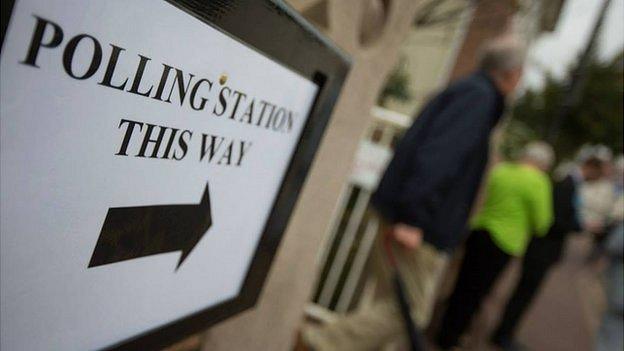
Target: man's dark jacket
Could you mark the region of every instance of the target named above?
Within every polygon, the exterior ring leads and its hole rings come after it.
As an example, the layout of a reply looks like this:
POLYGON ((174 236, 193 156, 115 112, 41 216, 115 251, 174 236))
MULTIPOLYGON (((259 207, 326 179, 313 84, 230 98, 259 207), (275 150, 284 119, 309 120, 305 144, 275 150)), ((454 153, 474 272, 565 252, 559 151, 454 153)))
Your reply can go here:
POLYGON ((576 183, 572 176, 568 175, 561 181, 555 183, 553 187, 553 203, 554 221, 546 237, 551 239, 564 240, 566 235, 571 232, 581 232, 581 226, 578 219, 577 199, 577 188, 576 183))
POLYGON ((525 259, 542 262, 542 268, 544 269, 558 261, 562 253, 567 235, 572 232, 580 232, 582 229, 578 219, 577 199, 577 185, 573 177, 569 175, 561 181, 555 183, 553 187, 553 202, 554 222, 547 234, 543 237, 534 237, 528 247, 525 257, 525 259))
POLYGON ((435 97, 428 103, 397 145, 394 156, 387 168, 372 198, 372 204, 385 219, 392 223, 402 223, 421 228, 424 232, 424 240, 441 250, 450 251, 456 247, 462 239, 467 219, 487 164, 489 148, 489 135, 504 111, 504 99, 489 76, 483 72, 478 72, 451 85, 435 97))

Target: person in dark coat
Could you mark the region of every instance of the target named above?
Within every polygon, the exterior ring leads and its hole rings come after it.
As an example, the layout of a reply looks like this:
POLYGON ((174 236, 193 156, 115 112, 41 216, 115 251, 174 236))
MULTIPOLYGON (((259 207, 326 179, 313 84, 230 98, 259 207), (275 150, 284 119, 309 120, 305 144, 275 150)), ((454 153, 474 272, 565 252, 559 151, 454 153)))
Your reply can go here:
POLYGON ((522 317, 531 303, 550 269, 561 258, 566 238, 569 233, 583 231, 583 226, 580 220, 580 196, 578 192, 581 183, 599 179, 602 175, 602 162, 597 158, 592 157, 583 161, 582 165, 562 180, 554 184, 553 191, 554 222, 545 237, 534 237, 530 243, 522 262, 522 273, 514 292, 506 307, 502 318, 492 337, 492 342, 504 350, 512 350, 521 349, 518 343, 514 341, 514 334, 522 317))
MULTIPOLYGON (((412 306, 412 315, 420 329, 427 326, 432 310, 437 286, 448 260, 448 256, 463 239, 464 228, 488 161, 490 134, 504 112, 505 97, 511 95, 521 78, 524 55, 523 45, 511 38, 493 40, 482 49, 479 71, 452 84, 432 99, 424 108, 397 146, 394 155, 372 197, 372 204, 378 213, 381 225, 380 234, 390 240, 398 269, 404 281, 412 306)), ((393 290, 376 297, 370 305, 355 313, 340 318, 328 325, 303 327, 302 341, 314 350, 373 350, 404 334, 402 318, 393 290)), ((389 276, 382 274, 377 278, 388 282, 389 276)))

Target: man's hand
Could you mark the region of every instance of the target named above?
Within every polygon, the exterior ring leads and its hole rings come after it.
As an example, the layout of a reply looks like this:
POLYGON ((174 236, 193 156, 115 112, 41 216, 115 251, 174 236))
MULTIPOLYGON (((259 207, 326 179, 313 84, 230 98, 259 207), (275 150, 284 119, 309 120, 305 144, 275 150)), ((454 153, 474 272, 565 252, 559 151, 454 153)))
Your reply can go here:
POLYGON ((421 245, 423 234, 422 230, 420 228, 414 227, 401 223, 400 223, 393 226, 391 233, 392 238, 404 247, 409 250, 413 250, 417 248, 421 245))

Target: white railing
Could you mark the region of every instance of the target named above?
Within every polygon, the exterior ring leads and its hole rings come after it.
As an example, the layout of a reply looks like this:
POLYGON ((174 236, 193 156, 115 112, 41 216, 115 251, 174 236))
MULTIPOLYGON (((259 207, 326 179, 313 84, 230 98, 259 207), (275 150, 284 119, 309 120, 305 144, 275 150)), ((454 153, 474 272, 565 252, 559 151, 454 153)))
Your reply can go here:
POLYGON ((333 313, 343 313, 356 308, 363 298, 365 287, 370 254, 374 246, 379 224, 376 218, 370 215, 369 200, 385 167, 391 156, 393 146, 411 122, 410 117, 379 107, 374 107, 371 111, 373 121, 366 136, 361 142, 355 158, 351 177, 341 196, 340 204, 335 214, 318 262, 321 268, 321 272, 312 301, 306 311, 309 316, 317 319, 328 320, 332 318, 333 313))

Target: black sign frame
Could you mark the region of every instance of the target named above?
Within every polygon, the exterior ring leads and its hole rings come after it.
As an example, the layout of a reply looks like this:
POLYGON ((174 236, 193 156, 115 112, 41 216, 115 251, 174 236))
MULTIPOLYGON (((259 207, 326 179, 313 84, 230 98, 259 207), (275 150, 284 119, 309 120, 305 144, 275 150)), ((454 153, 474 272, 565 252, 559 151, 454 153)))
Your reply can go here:
MULTIPOLYGON (((198 20, 214 28, 315 83, 319 88, 309 115, 284 177, 238 296, 112 345, 108 345, 105 349, 116 350, 147 350, 163 348, 254 306, 260 295, 272 262, 320 143, 334 107, 351 65, 351 59, 281 0, 164 0, 176 7, 172 11, 182 10, 189 15, 189 20, 198 20)), ((2 1, 1 10, 0 43, 4 44, 4 37, 9 24, 15 0, 2 1)))

